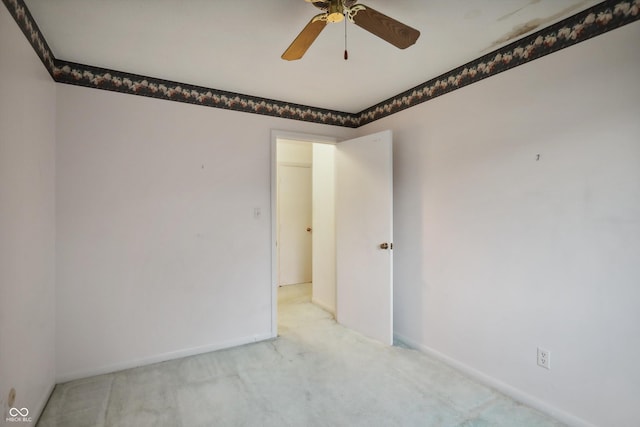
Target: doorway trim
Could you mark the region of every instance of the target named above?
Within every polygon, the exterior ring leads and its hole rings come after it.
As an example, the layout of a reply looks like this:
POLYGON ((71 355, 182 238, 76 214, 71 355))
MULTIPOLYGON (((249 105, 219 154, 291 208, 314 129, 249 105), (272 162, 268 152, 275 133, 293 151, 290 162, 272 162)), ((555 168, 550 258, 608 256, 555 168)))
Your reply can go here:
POLYGON ((295 132, 271 129, 271 156, 270 167, 271 181, 270 185, 271 205, 271 313, 271 337, 274 338, 278 336, 277 319, 277 303, 278 291, 277 268, 277 163, 277 143, 278 139, 285 139, 303 142, 331 144, 334 145, 338 143, 338 139, 330 136, 295 132))

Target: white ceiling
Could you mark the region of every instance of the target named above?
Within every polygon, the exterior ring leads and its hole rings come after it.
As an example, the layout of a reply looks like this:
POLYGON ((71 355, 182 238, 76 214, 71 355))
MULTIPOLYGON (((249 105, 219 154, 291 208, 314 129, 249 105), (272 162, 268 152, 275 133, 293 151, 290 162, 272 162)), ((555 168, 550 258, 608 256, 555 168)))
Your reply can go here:
POLYGON ((596 4, 599 0, 363 0, 362 3, 419 30, 422 34, 414 46, 400 50, 351 23, 348 28, 349 61, 343 61, 344 39, 344 23, 331 24, 322 32, 301 61, 283 61, 280 56, 307 23, 320 10, 301 0, 24 0, 56 57, 64 60, 223 90, 289 102, 355 113, 472 60, 512 41, 596 4))

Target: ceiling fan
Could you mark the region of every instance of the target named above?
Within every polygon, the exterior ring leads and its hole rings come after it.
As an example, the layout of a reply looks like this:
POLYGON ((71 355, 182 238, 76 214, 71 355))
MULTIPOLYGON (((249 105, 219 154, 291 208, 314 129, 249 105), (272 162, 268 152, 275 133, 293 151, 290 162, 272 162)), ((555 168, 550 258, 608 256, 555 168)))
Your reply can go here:
POLYGON ((289 60, 298 60, 302 57, 328 23, 340 22, 345 18, 380 38, 401 49, 405 49, 415 43, 421 33, 417 30, 401 23, 363 4, 356 4, 358 0, 305 0, 324 12, 313 17, 282 55, 282 59, 289 60))

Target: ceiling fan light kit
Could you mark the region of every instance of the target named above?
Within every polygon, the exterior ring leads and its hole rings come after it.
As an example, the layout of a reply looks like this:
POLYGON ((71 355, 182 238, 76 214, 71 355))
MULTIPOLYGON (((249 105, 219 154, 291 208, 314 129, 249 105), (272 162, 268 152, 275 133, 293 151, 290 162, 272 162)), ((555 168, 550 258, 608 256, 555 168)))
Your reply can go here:
POLYGON ((282 59, 289 60, 297 60, 302 58, 305 53, 327 24, 341 22, 346 18, 353 23, 399 48, 404 49, 414 44, 420 35, 419 31, 381 13, 363 4, 356 4, 358 0, 305 0, 324 12, 312 18, 282 55, 282 59))
POLYGON ((341 22, 344 18, 343 6, 341 1, 334 1, 330 4, 326 18, 327 22, 334 23, 341 22))

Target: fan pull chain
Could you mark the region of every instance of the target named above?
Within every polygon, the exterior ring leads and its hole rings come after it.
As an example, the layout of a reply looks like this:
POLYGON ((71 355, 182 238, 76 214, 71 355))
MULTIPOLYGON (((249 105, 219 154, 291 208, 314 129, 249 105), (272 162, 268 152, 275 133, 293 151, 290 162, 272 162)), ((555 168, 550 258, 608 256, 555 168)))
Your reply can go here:
POLYGON ((345 42, 344 59, 345 61, 348 60, 347 41, 347 17, 345 12, 345 20, 344 18, 345 25, 345 29, 344 27, 345 33, 345 42))

